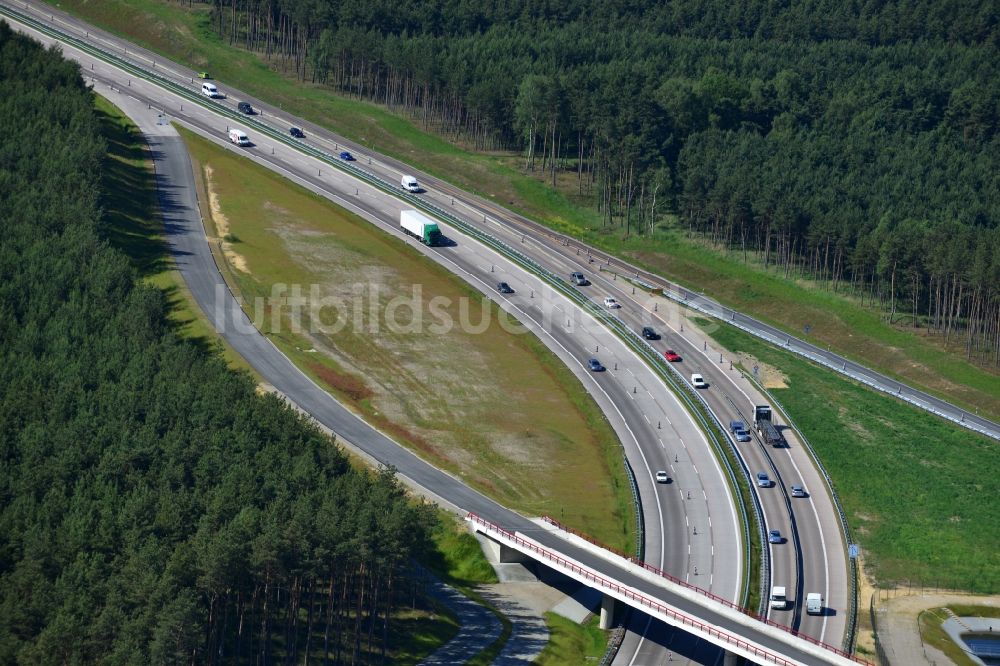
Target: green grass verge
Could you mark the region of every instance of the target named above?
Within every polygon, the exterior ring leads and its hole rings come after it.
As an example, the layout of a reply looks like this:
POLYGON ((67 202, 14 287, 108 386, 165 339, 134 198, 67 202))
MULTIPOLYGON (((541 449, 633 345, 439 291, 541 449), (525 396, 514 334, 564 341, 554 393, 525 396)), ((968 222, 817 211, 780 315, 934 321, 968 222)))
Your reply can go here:
POLYGON ((213 209, 210 235, 232 286, 250 305, 260 300, 258 325, 297 365, 379 428, 418 451, 427 460, 450 471, 505 504, 532 515, 550 514, 617 548, 628 548, 634 541, 633 508, 617 438, 597 406, 570 371, 532 334, 511 334, 499 325, 500 309, 454 275, 390 235, 250 161, 182 131, 203 181, 201 185, 213 209), (302 294, 328 303, 320 312, 304 308, 302 328, 295 330, 288 307, 274 308, 275 285, 299 285, 302 294), (398 295, 410 295, 414 305, 395 310, 404 327, 422 317, 424 324, 406 332, 389 325, 387 313, 398 295), (470 321, 442 333, 429 326, 436 318, 433 299, 454 322, 470 321), (322 331, 316 324, 345 323, 339 331, 322 331), (476 331, 482 316, 488 325, 476 331))
POLYGON ((256 374, 248 363, 217 333, 195 301, 179 272, 174 266, 165 241, 163 223, 157 209, 157 199, 151 161, 145 141, 136 127, 119 109, 103 97, 95 96, 95 105, 108 151, 102 167, 102 204, 104 211, 102 230, 109 242, 128 256, 144 281, 158 288, 164 293, 169 305, 168 315, 180 336, 208 348, 217 349, 231 368, 256 374))
POLYGON ((547 612, 545 617, 550 633, 549 643, 534 663, 540 666, 562 666, 566 664, 579 664, 592 663, 600 659, 607 649, 609 633, 599 629, 599 621, 597 617, 592 617, 582 625, 551 612, 547 612))
POLYGON ((871 391, 800 358, 767 345, 734 328, 702 320, 713 339, 728 350, 750 354, 756 361, 776 369, 786 378, 787 388, 770 389, 803 431, 832 478, 847 515, 855 539, 865 549, 867 574, 880 586, 889 586, 898 581, 920 581, 927 586, 959 589, 979 593, 1000 592, 1000 513, 996 509, 996 479, 1000 477, 1000 450, 993 441, 972 434, 899 401, 871 391))
POLYGON ((495 572, 483 553, 478 540, 465 527, 462 522, 451 514, 440 509, 438 522, 432 534, 432 548, 421 563, 445 582, 453 586, 468 587, 499 582, 495 572))
POLYGON ((492 155, 467 151, 378 106, 336 95, 321 87, 296 82, 278 62, 267 63, 220 40, 211 28, 206 7, 145 0, 109 0, 97 3, 86 0, 61 0, 57 5, 197 70, 208 70, 223 84, 234 85, 289 111, 331 128, 369 147, 402 160, 520 212, 562 232, 572 234, 609 252, 629 257, 649 269, 712 295, 724 303, 798 335, 807 325, 811 326, 810 340, 929 391, 995 418, 1000 417, 1000 384, 995 373, 965 361, 959 341, 946 348, 939 338, 885 323, 880 313, 862 306, 852 298, 836 295, 808 281, 789 279, 743 260, 742 254, 709 248, 703 241, 666 227, 649 236, 622 239, 620 230, 605 230, 597 213, 575 194, 575 178, 564 173, 559 191, 520 171, 522 160, 513 155, 492 155))
MULTIPOLYGON (((457 617, 448 609, 432 600, 427 599, 431 610, 405 610, 397 612, 392 619, 392 630, 388 645, 390 663, 409 666, 421 663, 429 656, 457 635, 461 627, 457 617)), ((321 660, 323 655, 317 655, 321 660)))

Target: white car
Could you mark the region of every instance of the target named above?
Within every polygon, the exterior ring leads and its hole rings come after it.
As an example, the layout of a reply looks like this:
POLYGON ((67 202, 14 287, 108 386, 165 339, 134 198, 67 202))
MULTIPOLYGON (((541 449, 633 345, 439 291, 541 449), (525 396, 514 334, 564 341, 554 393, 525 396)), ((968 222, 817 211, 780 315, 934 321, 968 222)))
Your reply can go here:
POLYGON ((691 382, 695 389, 708 388, 708 384, 706 383, 701 375, 697 373, 693 373, 691 376, 691 382))
POLYGON ((666 471, 661 470, 656 472, 655 477, 657 483, 669 483, 669 477, 666 471))
POLYGON ((609 297, 604 298, 604 306, 610 309, 614 309, 621 308, 621 305, 617 302, 615 298, 609 297))

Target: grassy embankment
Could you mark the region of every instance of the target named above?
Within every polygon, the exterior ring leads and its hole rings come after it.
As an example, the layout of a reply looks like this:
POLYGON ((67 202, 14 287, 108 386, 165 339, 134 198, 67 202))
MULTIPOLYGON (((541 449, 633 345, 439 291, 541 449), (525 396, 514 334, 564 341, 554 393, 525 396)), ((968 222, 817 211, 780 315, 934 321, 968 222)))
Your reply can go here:
POLYGON ((373 424, 499 501, 531 515, 550 514, 618 548, 629 548, 634 534, 631 499, 617 439, 598 408, 571 372, 532 335, 507 333, 497 322, 498 309, 459 279, 397 239, 261 167, 184 132, 212 209, 211 224, 222 241, 220 261, 237 292, 256 308, 258 325, 292 360, 373 424), (301 327, 296 331, 288 305, 275 309, 274 285, 301 289, 302 296, 329 301, 319 312, 303 307, 301 327), (433 327, 442 311, 456 324, 449 332, 437 333, 433 327), (400 296, 413 302, 393 310, 392 302, 400 296), (476 329, 484 314, 489 318, 484 331, 476 329), (388 319, 394 318, 403 330, 392 326, 388 319))
POLYGON ((558 192, 519 171, 520 160, 514 155, 487 155, 470 152, 418 127, 416 122, 390 113, 379 107, 336 95, 317 86, 301 84, 280 72, 280 67, 222 42, 210 29, 207 9, 153 0, 112 0, 96 3, 79 0, 63 1, 60 6, 193 68, 209 71, 224 84, 231 84, 283 108, 331 128, 355 140, 499 202, 553 227, 623 256, 798 335, 807 323, 811 328, 809 339, 931 392, 995 418, 1000 417, 1000 382, 995 371, 985 370, 965 361, 959 339, 946 348, 938 338, 887 324, 879 312, 863 307, 853 298, 833 294, 806 280, 788 279, 753 262, 745 263, 741 253, 719 251, 667 224, 651 237, 621 239, 619 232, 603 231, 598 215, 575 196, 575 179, 567 175, 558 192))
MULTIPOLYGON (((173 267, 165 244, 162 222, 156 214, 156 195, 146 145, 134 125, 103 97, 94 97, 109 150, 105 166, 103 205, 109 241, 128 255, 142 276, 162 290, 170 305, 170 318, 178 326, 178 334, 218 350, 234 369, 252 371, 248 363, 215 332, 189 292, 179 272, 173 267)), ((475 590, 476 585, 496 582, 496 577, 475 539, 458 525, 454 517, 441 510, 431 546, 423 563, 443 580, 485 605, 490 606, 475 590)), ((394 663, 417 663, 458 632, 458 620, 444 607, 435 607, 433 615, 421 610, 401 610, 394 619, 395 630, 392 645, 394 663)), ((547 619, 555 646, 601 643, 600 653, 606 648, 606 637, 603 632, 552 616, 547 619)), ((483 653, 484 657, 497 653, 511 633, 510 621, 498 614, 504 629, 500 639, 483 653)), ((352 456, 352 462, 357 464, 359 459, 352 456)))
MULTIPOLYGON (((614 433, 570 372, 533 336, 507 334, 496 323, 497 308, 486 302, 492 324, 479 335, 456 329, 445 336, 427 332, 394 334, 381 318, 374 330, 369 319, 357 330, 353 306, 324 309, 318 316, 329 325, 341 316, 350 323, 334 335, 292 331, 287 318, 274 318, 270 308, 258 323, 274 342, 315 379, 383 429, 504 502, 530 513, 554 513, 624 550, 633 540, 631 502, 614 433)), ((481 298, 455 277, 364 222, 271 173, 190 134, 183 133, 202 176, 200 199, 213 202, 210 225, 222 241, 218 257, 233 285, 249 302, 268 297, 274 284, 318 285, 322 298, 343 298, 345 305, 362 293, 367 317, 372 285, 378 285, 380 310, 411 285, 421 285, 425 323, 429 298, 441 295, 456 303, 469 298, 472 323, 478 322, 481 298)), ((430 567, 447 582, 480 603, 491 606, 474 588, 494 576, 471 535, 448 536, 451 530, 446 524, 438 533, 430 567)), ((592 631, 571 623, 549 622, 555 641, 570 646, 593 641, 592 631)), ((488 664, 511 634, 510 621, 498 613, 504 629, 499 639, 475 659, 488 664)), ((461 311, 449 309, 458 321, 461 311)))
POLYGON ((914 581, 929 586, 989 593, 1000 593, 1000 514, 996 509, 996 479, 1000 477, 1000 451, 995 442, 970 433, 887 396, 879 395, 788 353, 774 349, 737 330, 698 320, 719 344, 734 352, 749 354, 755 363, 773 368, 785 378, 786 387, 770 389, 772 394, 792 414, 831 476, 843 504, 856 541, 864 548, 867 573, 878 586, 890 586, 899 581, 914 581))
MULTIPOLYGON (((108 150, 103 166, 102 197, 106 235, 110 243, 127 255, 143 279, 161 289, 169 304, 169 316, 179 336, 195 341, 215 353, 221 353, 233 370, 251 370, 249 364, 216 333, 191 295, 178 270, 174 268, 166 245, 162 221, 156 212, 157 200, 151 162, 146 144, 136 127, 112 103, 95 95, 95 104, 108 150)), ((394 630, 390 646, 393 663, 417 664, 459 631, 458 620, 449 610, 431 603, 433 610, 406 608, 398 610, 393 619, 394 630)), ((427 557, 429 561, 447 563, 436 572, 448 582, 462 581, 467 585, 496 581, 493 572, 471 534, 456 531, 456 519, 442 510, 427 557)))

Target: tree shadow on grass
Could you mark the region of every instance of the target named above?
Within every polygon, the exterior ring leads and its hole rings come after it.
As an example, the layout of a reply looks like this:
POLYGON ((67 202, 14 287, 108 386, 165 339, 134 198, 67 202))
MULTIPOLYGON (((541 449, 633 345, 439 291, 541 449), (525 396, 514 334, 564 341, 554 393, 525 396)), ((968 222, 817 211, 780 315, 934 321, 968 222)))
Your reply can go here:
POLYGON ((162 222, 156 208, 156 189, 154 177, 149 161, 150 156, 143 137, 122 119, 112 116, 98 107, 96 113, 107 147, 107 153, 103 161, 100 202, 103 210, 101 229, 102 235, 111 245, 125 253, 132 262, 141 277, 148 277, 164 270, 170 266, 170 253, 164 239, 162 222))

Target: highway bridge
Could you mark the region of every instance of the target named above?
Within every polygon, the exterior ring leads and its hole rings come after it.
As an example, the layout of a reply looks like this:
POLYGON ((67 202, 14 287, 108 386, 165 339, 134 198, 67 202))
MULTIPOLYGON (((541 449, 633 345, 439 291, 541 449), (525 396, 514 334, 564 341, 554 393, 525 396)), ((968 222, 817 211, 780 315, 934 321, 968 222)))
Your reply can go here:
POLYGON ((726 650, 726 663, 735 663, 737 655, 757 664, 845 664, 869 663, 803 635, 798 635, 783 627, 754 618, 741 608, 723 599, 597 547, 575 546, 568 542, 557 549, 542 543, 540 536, 546 531, 533 530, 533 537, 517 532, 470 513, 466 518, 474 529, 496 542, 507 554, 501 556, 502 561, 514 561, 509 552, 522 554, 601 592, 605 600, 602 606, 602 624, 606 626, 607 616, 613 613, 614 602, 630 606, 714 644, 726 650))

